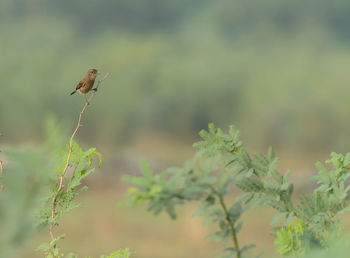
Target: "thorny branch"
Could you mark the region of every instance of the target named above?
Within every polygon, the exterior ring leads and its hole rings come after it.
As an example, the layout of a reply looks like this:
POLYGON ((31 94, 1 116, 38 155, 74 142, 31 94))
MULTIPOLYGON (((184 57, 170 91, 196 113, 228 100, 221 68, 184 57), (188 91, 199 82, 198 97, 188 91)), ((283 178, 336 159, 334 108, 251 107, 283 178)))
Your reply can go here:
MULTIPOLYGON (((69 148, 66 163, 64 168, 60 175, 59 181, 59 185, 54 196, 53 196, 51 204, 51 217, 53 221, 54 221, 56 209, 57 196, 63 188, 63 180, 66 174, 69 164, 72 152, 73 140, 81 126, 81 121, 84 111, 95 96, 100 85, 109 75, 111 73, 107 72, 104 77, 98 81, 96 86, 92 94, 88 100, 85 103, 79 115, 77 124, 70 138, 69 144, 69 148)), ((54 240, 53 228, 55 225, 50 223, 49 232, 52 240, 54 240)))

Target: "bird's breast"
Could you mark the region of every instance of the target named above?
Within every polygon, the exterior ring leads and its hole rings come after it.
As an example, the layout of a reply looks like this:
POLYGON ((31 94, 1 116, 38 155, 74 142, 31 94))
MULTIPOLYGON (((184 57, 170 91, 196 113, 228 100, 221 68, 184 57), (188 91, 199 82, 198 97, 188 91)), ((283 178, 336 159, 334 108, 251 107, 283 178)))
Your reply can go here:
POLYGON ((93 81, 90 80, 88 81, 84 83, 83 83, 82 87, 81 87, 77 90, 81 93, 85 94, 89 92, 92 88, 94 83, 94 79, 93 81))

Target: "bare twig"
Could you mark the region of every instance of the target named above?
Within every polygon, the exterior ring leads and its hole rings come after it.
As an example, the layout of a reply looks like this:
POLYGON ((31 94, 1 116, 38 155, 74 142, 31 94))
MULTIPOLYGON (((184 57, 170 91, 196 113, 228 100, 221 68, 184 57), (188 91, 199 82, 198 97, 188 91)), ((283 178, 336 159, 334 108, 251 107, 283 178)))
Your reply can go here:
MULTIPOLYGON (((70 138, 69 144, 69 148, 66 163, 64 168, 60 175, 59 181, 59 185, 54 196, 53 196, 51 204, 51 217, 53 221, 55 217, 56 207, 57 197, 59 193, 63 188, 63 180, 66 174, 69 164, 72 152, 73 142, 73 140, 81 126, 81 121, 83 114, 85 110, 96 94, 99 87, 102 82, 108 77, 110 73, 106 73, 104 77, 98 81, 96 86, 95 89, 90 97, 85 103, 79 115, 77 124, 70 138)), ((53 231, 54 224, 50 224, 49 231, 52 240, 54 240, 54 236, 53 231)))

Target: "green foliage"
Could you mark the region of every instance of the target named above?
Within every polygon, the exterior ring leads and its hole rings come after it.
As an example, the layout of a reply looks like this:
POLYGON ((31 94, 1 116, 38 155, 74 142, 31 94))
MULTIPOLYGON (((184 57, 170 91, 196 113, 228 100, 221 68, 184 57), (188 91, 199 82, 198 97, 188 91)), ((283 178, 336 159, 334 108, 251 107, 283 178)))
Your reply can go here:
POLYGON ((47 158, 43 150, 37 147, 19 147, 3 146, 1 147, 5 157, 4 162, 4 169, 0 179, 3 188, 0 192, 0 257, 16 257, 21 248, 34 233, 34 229, 33 224, 35 224, 34 215, 36 210, 40 208, 42 197, 46 195, 48 188, 48 176, 49 166, 47 158))
MULTIPOLYGON (((3 147, 5 155, 5 169, 0 179, 3 186, 0 196, 0 257, 16 257, 17 252, 23 244, 35 231, 33 225, 37 224, 40 227, 49 227, 53 230, 57 226, 61 216, 77 206, 74 201, 78 194, 87 189, 82 180, 92 173, 102 162, 102 156, 94 147, 85 151, 73 140, 71 153, 68 145, 64 151, 60 149, 65 137, 55 119, 51 117, 47 121, 46 127, 47 131, 47 139, 45 145, 40 148, 28 147, 3 147), (55 200, 54 216, 52 219, 53 201, 54 196, 55 200), (69 155, 68 172, 64 172, 69 155), (63 188, 58 188, 62 176, 63 188)), ((78 258, 75 253, 64 254, 57 245, 58 241, 64 238, 64 234, 57 237, 53 237, 50 242, 41 244, 37 249, 41 251, 49 258, 78 258)), ((110 255, 100 257, 121 258, 130 258, 130 252, 125 248, 111 253, 110 255)))
POLYGON ((101 258, 129 258, 131 254, 127 248, 125 249, 120 249, 116 251, 113 252, 107 256, 106 255, 102 255, 101 258))
POLYGON ((332 153, 330 160, 325 162, 332 164, 333 169, 329 169, 320 163, 315 163, 319 173, 313 178, 319 185, 312 194, 300 196, 300 203, 292 202, 292 197, 294 186, 288 182, 290 171, 281 173, 276 169, 279 161, 271 147, 266 156, 260 153, 255 153, 252 158, 245 149, 243 144, 239 139, 239 133, 232 125, 227 134, 209 123, 209 130, 199 132, 203 140, 193 145, 198 149, 193 159, 185 163, 184 168, 172 168, 155 175, 146 162, 142 161, 143 176, 139 177, 125 176, 124 180, 136 186, 129 188, 129 197, 126 201, 131 204, 146 202, 149 210, 157 214, 164 209, 172 218, 176 217, 175 207, 189 201, 198 201, 199 208, 196 214, 206 217, 206 221, 217 223, 219 230, 207 238, 221 243, 231 237, 232 243, 224 252, 239 257, 252 246, 239 248, 237 235, 242 225, 240 217, 245 210, 253 206, 268 206, 274 208, 278 213, 270 222, 275 223, 285 218, 284 225, 275 231, 277 250, 283 255, 303 255, 316 248, 326 249, 332 240, 341 233, 341 219, 339 215, 350 209, 348 193, 350 189, 348 183, 350 164, 350 153, 344 156, 340 154, 332 153), (227 196, 232 190, 232 184, 242 191, 231 205, 227 205, 227 196))
POLYGON ((87 190, 87 186, 79 187, 82 183, 81 181, 95 170, 96 166, 100 165, 102 161, 102 157, 100 153, 96 152, 96 148, 91 148, 84 152, 77 143, 73 142, 72 152, 71 153, 69 163, 69 167, 73 169, 71 173, 65 173, 63 177, 65 188, 59 189, 61 175, 66 165, 69 151, 69 146, 67 146, 66 153, 61 158, 61 163, 57 166, 56 174, 51 179, 52 183, 50 189, 50 193, 45 206, 40 212, 40 216, 38 220, 39 227, 43 227, 51 225, 56 226, 61 216, 77 206, 74 202, 77 195, 83 191, 87 190), (52 208, 52 197, 57 196, 55 204, 56 207, 53 220, 51 216, 52 208), (96 156, 98 159, 97 165, 93 162, 96 156))
MULTIPOLYGON (((49 176, 49 187, 48 192, 44 195, 48 198, 37 216, 37 223, 38 227, 49 227, 51 237, 53 237, 53 229, 59 225, 58 223, 61 217, 66 213, 78 205, 74 202, 77 195, 83 191, 87 190, 87 186, 81 181, 95 171, 96 167, 100 166, 102 162, 102 155, 93 148, 83 151, 81 147, 74 141, 71 142, 71 146, 67 145, 64 151, 59 150, 63 137, 57 122, 53 118, 49 118, 47 124, 47 138, 46 151, 51 154, 51 159, 57 169, 49 169, 53 172, 49 176)), ((68 258, 75 258, 78 256, 72 253, 65 255, 57 246, 57 242, 65 237, 61 235, 50 240, 50 243, 43 243, 36 249, 43 251, 47 258, 65 257, 68 258)), ((113 252, 108 256, 100 256, 105 257, 128 258, 130 254, 127 248, 113 252)))
MULTIPOLYGON (((60 250, 56 245, 58 241, 64 238, 64 235, 60 235, 54 239, 48 244, 44 243, 37 248, 37 250, 39 250, 43 251, 46 256, 46 258, 64 258, 62 257, 69 258, 78 258, 77 254, 71 253, 70 253, 66 255, 60 251, 60 250)), ((128 249, 124 249, 120 249, 113 252, 108 255, 101 255, 100 258, 130 258, 131 253, 130 253, 128 249)), ((91 258, 90 255, 89 258, 91 258)))
POLYGON ((290 254, 292 253, 301 255, 305 253, 305 249, 303 247, 302 239, 307 229, 307 226, 300 221, 302 220, 297 220, 295 223, 291 224, 286 227, 282 227, 279 231, 276 232, 276 236, 275 243, 280 254, 285 255, 290 254))
MULTIPOLYGON (((84 151, 76 142, 72 141, 72 147, 67 145, 66 150, 60 150, 64 137, 55 119, 49 118, 47 122, 47 140, 45 145, 41 147, 16 147, 2 146, 5 156, 0 158, 5 161, 4 170, 1 174, 0 180, 2 188, 0 190, 0 257, 16 257, 24 243, 34 232, 34 225, 50 228, 51 241, 40 245, 37 249, 41 251, 49 258, 78 258, 75 253, 64 254, 57 245, 58 241, 64 238, 64 234, 54 238, 54 229, 63 215, 78 205, 74 202, 78 194, 87 189, 87 186, 83 185, 83 180, 102 164, 102 155, 93 148, 84 151)), ((102 255, 101 257, 120 258, 130 258, 130 252, 126 249, 120 249, 107 256, 102 255)))
POLYGON ((350 251, 349 245, 350 237, 349 233, 345 233, 344 236, 336 238, 329 242, 329 246, 326 250, 322 249, 312 249, 310 253, 305 256, 308 258, 318 258, 339 257, 347 257, 350 251))
POLYGON ((49 244, 45 243, 44 243, 37 247, 38 252, 39 251, 43 251, 46 256, 46 258, 64 258, 62 257, 71 258, 77 258, 77 256, 75 254, 71 253, 67 255, 64 255, 56 245, 59 240, 64 239, 65 235, 61 235, 53 239, 52 240, 49 244))
MULTIPOLYGON (((234 174, 228 172, 228 167, 222 166, 220 158, 217 154, 224 152, 237 153, 243 145, 238 139, 238 133, 232 128, 229 135, 225 135, 222 131, 218 131, 218 137, 215 137, 215 129, 211 125, 209 133, 201 132, 201 136, 208 141, 197 144, 203 147, 203 151, 197 154, 193 160, 186 162, 183 168, 171 168, 159 174, 155 174, 144 160, 140 161, 143 172, 143 177, 137 177, 125 176, 123 180, 133 184, 138 187, 132 187, 128 189, 129 197, 125 202, 132 204, 143 202, 148 202, 148 210, 156 214, 164 210, 169 214, 171 218, 176 218, 176 214, 175 207, 189 201, 199 201, 199 207, 196 214, 205 217, 207 222, 215 222, 218 226, 218 231, 207 237, 207 239, 217 241, 225 241, 230 238, 234 243, 224 250, 223 255, 236 253, 239 257, 252 246, 240 248, 236 236, 242 225, 240 218, 241 213, 248 207, 239 201, 231 203, 228 207, 223 197, 230 191, 230 185, 235 178, 234 174), (204 158, 203 153, 209 154, 214 154, 210 157, 204 158), (216 146, 214 150, 211 145, 216 146)), ((233 160, 227 160, 229 163, 233 160)), ((228 157, 223 158, 225 161, 228 157)))
MULTIPOLYGON (((78 258, 77 254, 71 253, 70 253, 66 255, 60 251, 60 250, 56 245, 58 241, 64 238, 64 235, 60 235, 54 239, 48 244, 45 243, 41 245, 36 249, 44 252, 46 256, 46 258, 78 258)), ((130 253, 128 249, 124 249, 120 249, 113 252, 108 255, 101 255, 100 258, 130 258, 131 253, 130 253)), ((90 255, 89 258, 91 258, 90 255)))

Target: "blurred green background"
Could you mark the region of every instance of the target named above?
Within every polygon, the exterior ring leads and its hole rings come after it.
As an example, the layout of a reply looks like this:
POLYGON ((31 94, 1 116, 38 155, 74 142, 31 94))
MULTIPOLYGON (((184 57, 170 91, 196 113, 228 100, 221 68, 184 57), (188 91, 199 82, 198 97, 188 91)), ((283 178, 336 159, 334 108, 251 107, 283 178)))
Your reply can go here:
MULTIPOLYGON (((310 186, 304 181, 312 172, 316 159, 324 160, 331 151, 345 152, 350 150, 350 143, 347 138, 350 127, 349 111, 350 23, 350 2, 342 0, 279 1, 275 0, 142 0, 75 0, 50 1, 46 0, 2 0, 0 4, 0 66, 1 82, 0 105, 0 131, 3 135, 0 142, 17 146, 42 144, 45 140, 45 121, 48 116, 54 116, 69 138, 84 100, 83 96, 69 94, 89 68, 97 68, 103 73, 111 73, 86 113, 77 140, 85 146, 96 146, 106 158, 105 165, 89 183, 91 190, 82 197, 82 210, 73 211, 61 225, 68 237, 67 246, 82 255, 95 254, 122 247, 129 247, 136 251, 136 257, 200 257, 212 257, 221 247, 202 240, 208 230, 190 218, 192 207, 185 208, 179 222, 172 222, 165 217, 157 218, 148 215, 141 209, 115 208, 114 204, 121 198, 126 186, 118 181, 122 173, 138 173, 138 159, 145 156, 157 170, 170 165, 179 165, 193 153, 192 142, 198 139, 197 133, 211 122, 224 128, 233 123, 241 130, 242 138, 251 151, 264 150, 271 145, 275 147, 277 155, 282 158, 281 169, 291 168, 296 182, 305 190, 310 186), (86 232, 85 226, 79 224, 83 216, 87 225, 96 220, 96 231, 86 232), (178 251, 168 252, 167 247, 178 251)), ((257 247, 269 249, 272 245, 267 220, 242 233, 244 238, 248 238, 254 232, 256 240, 268 245, 257 247)), ((49 235, 44 231, 25 247, 22 257, 35 257, 34 247, 49 235)))

